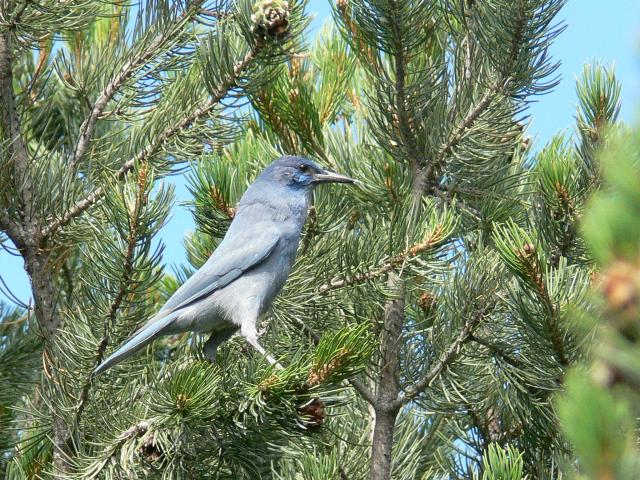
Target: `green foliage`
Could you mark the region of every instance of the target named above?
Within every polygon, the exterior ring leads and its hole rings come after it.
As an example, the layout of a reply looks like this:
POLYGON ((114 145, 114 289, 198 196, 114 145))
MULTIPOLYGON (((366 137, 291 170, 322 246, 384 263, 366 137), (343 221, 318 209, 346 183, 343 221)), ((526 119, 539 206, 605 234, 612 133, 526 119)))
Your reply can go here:
MULTIPOLYGON (((27 314, 18 309, 13 309, 4 304, 0 303, 0 354, 0 383, 2 387, 0 391, 0 431, 5 432, 0 442, 0 451, 8 449, 19 439, 19 429, 15 429, 15 423, 22 419, 21 410, 24 406, 24 397, 31 394, 36 385, 37 378, 35 374, 41 361, 41 342, 30 326, 31 320, 27 314)), ((6 459, 3 456, 0 460, 0 469, 6 459)))
POLYGON ((632 468, 637 461, 637 453, 633 447, 633 437, 634 424, 628 407, 624 402, 616 401, 610 393, 589 381, 585 371, 574 370, 565 382, 567 392, 558 400, 558 411, 565 434, 575 450, 580 469, 587 478, 636 478, 632 468))
POLYGON ((589 212, 584 221, 584 233, 595 258, 602 264, 609 264, 616 259, 633 261, 637 258, 639 245, 637 240, 640 234, 640 223, 632 220, 638 216, 637 207, 639 199, 640 178, 637 174, 640 157, 640 147, 636 132, 623 130, 617 134, 610 147, 603 153, 601 169, 605 180, 612 190, 603 192, 593 198, 589 212))
POLYGON ((488 449, 487 454, 483 461, 483 468, 484 470, 482 480, 523 480, 523 466, 522 455, 510 446, 503 448, 495 444, 491 444, 488 449))
POLYGON ((636 434, 637 404, 639 396, 640 361, 638 311, 637 297, 640 286, 638 270, 640 247, 634 232, 639 225, 636 209, 640 177, 637 166, 640 147, 636 139, 638 129, 618 128, 599 155, 604 184, 604 189, 595 194, 588 204, 582 225, 585 240, 594 258, 603 269, 599 280, 593 283, 591 302, 572 312, 585 329, 590 328, 595 330, 593 353, 585 367, 573 369, 566 381, 566 392, 558 398, 558 412, 564 432, 575 450, 577 471, 586 478, 636 478, 640 472, 636 434))

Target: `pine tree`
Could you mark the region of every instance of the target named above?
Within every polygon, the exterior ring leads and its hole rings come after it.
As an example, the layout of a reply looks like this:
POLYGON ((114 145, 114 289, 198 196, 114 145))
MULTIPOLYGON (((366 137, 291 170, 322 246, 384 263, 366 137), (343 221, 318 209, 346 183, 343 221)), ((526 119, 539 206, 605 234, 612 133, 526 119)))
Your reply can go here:
MULTIPOLYGON (((637 333, 621 314, 611 320, 628 342, 617 354, 618 337, 609 334, 607 346, 593 355, 592 341, 601 331, 585 319, 599 310, 590 292, 598 262, 612 263, 606 252, 617 251, 606 235, 598 237, 598 217, 581 234, 580 226, 589 196, 603 184, 598 152, 607 147, 618 112, 620 89, 610 69, 589 65, 579 83, 576 134, 558 136, 535 154, 526 135, 527 105, 557 83, 547 48, 562 29, 556 19, 562 0, 438 0, 336 0, 333 21, 309 47, 303 33, 308 23, 304 2, 275 0, 223 2, 148 0, 140 5, 94 0, 1 2, 0 7, 0 225, 2 245, 21 254, 32 283, 33 305, 0 311, 0 469, 7 478, 272 478, 279 479, 558 478, 577 465, 595 479, 601 463, 590 461, 589 433, 573 403, 593 410, 606 408, 612 395, 605 390, 619 381, 635 386, 636 371, 623 368, 637 333), (214 365, 204 360, 198 335, 166 338, 96 379, 91 370, 145 320, 206 260, 226 232, 241 194, 260 169, 281 154, 300 154, 361 180, 359 188, 317 190, 292 276, 263 324, 263 342, 286 368, 278 372, 236 338, 224 344, 214 365), (163 267, 163 250, 156 240, 174 203, 170 175, 187 175, 197 230, 185 240, 189 263, 173 275, 163 267), (595 361, 608 380, 595 388, 569 367, 595 361)), ((631 415, 623 405, 606 417, 627 433, 608 462, 633 456, 631 415)), ((629 195, 638 194, 629 176, 614 178, 629 195)), ((635 283, 629 264, 616 274, 635 283)), ((600 438, 612 439, 613 426, 600 438)), ((635 243, 626 259, 635 260, 635 243)))
POLYGON ((574 310, 571 315, 584 332, 593 332, 594 338, 587 363, 577 366, 566 376, 566 392, 558 399, 558 415, 566 436, 572 443, 578 460, 575 464, 576 470, 587 478, 637 478, 640 473, 640 454, 637 447, 637 428, 640 366, 638 298, 640 287, 638 268, 638 194, 640 190, 640 146, 637 127, 632 129, 616 128, 611 143, 600 155, 604 189, 593 197, 582 223, 582 232, 591 253, 600 270, 593 277, 590 300, 583 308, 574 310))

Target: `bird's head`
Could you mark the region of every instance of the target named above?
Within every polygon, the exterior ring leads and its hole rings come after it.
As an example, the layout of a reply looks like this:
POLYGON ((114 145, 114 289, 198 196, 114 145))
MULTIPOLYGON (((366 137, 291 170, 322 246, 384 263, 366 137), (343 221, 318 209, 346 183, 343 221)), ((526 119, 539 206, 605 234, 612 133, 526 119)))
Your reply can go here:
POLYGON ((262 173, 258 179, 262 181, 274 182, 280 185, 295 189, 306 190, 310 190, 316 185, 322 183, 355 183, 356 180, 340 174, 326 170, 322 168, 314 162, 306 158, 291 156, 284 156, 270 164, 262 173))

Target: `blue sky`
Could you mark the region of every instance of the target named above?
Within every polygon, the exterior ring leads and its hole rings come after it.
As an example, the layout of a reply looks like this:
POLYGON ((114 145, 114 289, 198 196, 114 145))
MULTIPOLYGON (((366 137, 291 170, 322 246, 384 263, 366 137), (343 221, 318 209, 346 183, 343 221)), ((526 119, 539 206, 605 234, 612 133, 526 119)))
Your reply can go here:
MULTIPOLYGON (((556 40, 551 49, 552 58, 561 61, 560 74, 562 79, 560 85, 552 92, 540 98, 530 109, 530 118, 529 134, 533 136, 535 144, 534 148, 538 148, 551 138, 558 131, 571 128, 576 107, 575 80, 581 74, 584 64, 599 60, 606 64, 615 65, 616 74, 622 85, 622 104, 621 117, 624 121, 631 122, 638 118, 637 114, 640 107, 640 0, 618 0, 610 3, 599 0, 569 0, 560 15, 568 27, 556 40)), ((181 178, 175 178, 177 202, 172 211, 171 219, 162 232, 161 239, 166 245, 163 262, 169 267, 185 262, 184 247, 181 240, 188 231, 193 229, 193 222, 190 213, 178 203, 187 200, 189 194, 181 178)), ((27 303, 31 295, 26 274, 23 269, 21 260, 0 249, 0 276, 22 302, 27 303)), ((308 10, 316 15, 312 28, 314 32, 331 13, 327 0, 311 0, 308 10)), ((4 294, 0 292, 0 301, 9 301, 4 294)))

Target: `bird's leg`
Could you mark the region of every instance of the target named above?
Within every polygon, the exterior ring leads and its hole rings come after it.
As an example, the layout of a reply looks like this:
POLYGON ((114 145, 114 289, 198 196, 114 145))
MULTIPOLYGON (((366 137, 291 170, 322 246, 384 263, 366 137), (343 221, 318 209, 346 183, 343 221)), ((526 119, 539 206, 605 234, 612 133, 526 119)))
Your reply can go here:
POLYGON ((254 347, 260 354, 262 354, 269 363, 279 369, 282 370, 285 368, 280 364, 258 343, 257 339, 253 338, 247 338, 248 343, 254 347))
POLYGON ((217 339, 213 333, 205 343, 203 350, 204 357, 211 363, 214 363, 216 358, 218 343, 217 339))
POLYGON ((257 333, 255 329, 247 328, 243 325, 241 332, 241 335, 246 339, 248 343, 252 346, 261 354, 262 354, 269 363, 282 371, 285 368, 281 365, 259 344, 257 339, 258 337, 257 333))
POLYGON ((203 352, 206 359, 212 363, 215 361, 218 346, 227 340, 236 333, 238 329, 237 327, 214 331, 210 336, 209 339, 205 342, 203 352))

